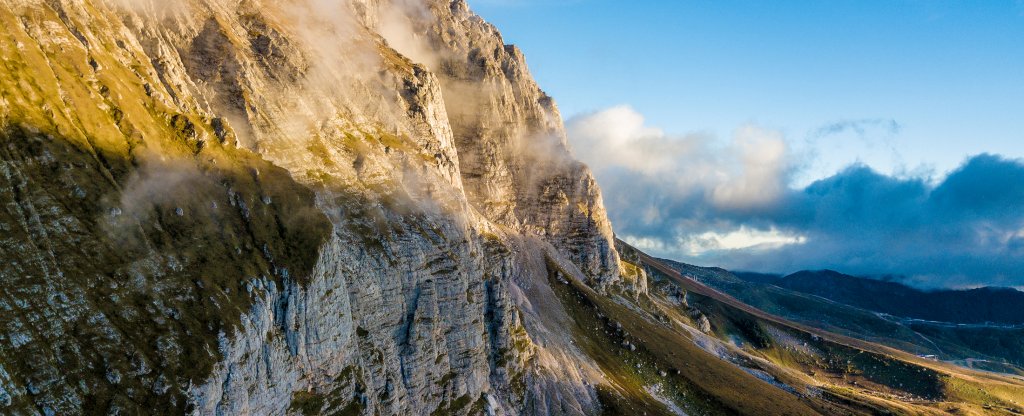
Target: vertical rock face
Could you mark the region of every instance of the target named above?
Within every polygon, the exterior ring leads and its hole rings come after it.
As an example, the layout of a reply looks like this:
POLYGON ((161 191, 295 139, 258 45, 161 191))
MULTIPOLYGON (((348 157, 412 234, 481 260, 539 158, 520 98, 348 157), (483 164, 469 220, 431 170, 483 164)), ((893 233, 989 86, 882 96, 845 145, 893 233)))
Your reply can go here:
POLYGON ((598 187, 586 167, 570 158, 557 108, 530 78, 523 56, 461 1, 361 0, 340 1, 156 0, 2 0, 0 194, 0 278, 0 413, 31 414, 178 412, 237 414, 361 412, 368 414, 531 413, 592 413, 596 408, 594 367, 563 332, 567 317, 548 286, 552 266, 599 289, 618 282, 620 266, 598 187))
POLYGON ((463 0, 433 2, 431 9, 436 18, 429 33, 431 47, 446 53, 438 65, 455 136, 462 158, 461 167, 471 200, 489 218, 502 224, 519 225, 518 230, 544 236, 582 268, 584 272, 607 283, 617 278, 619 266, 612 245, 612 230, 603 207, 599 189, 589 170, 568 154, 564 129, 559 113, 552 99, 540 89, 529 74, 523 54, 515 46, 505 45, 495 28, 470 12, 463 0))
POLYGON ((576 261, 589 274, 610 281, 616 280, 619 267, 612 242, 612 231, 601 201, 600 192, 589 170, 569 155, 562 121, 553 100, 539 88, 530 75, 522 52, 513 45, 506 45, 495 27, 470 12, 464 0, 434 0, 422 4, 405 0, 378 2, 377 18, 367 21, 400 51, 419 58, 439 77, 460 159, 460 166, 469 201, 488 219, 520 231, 544 236, 565 254, 576 261))

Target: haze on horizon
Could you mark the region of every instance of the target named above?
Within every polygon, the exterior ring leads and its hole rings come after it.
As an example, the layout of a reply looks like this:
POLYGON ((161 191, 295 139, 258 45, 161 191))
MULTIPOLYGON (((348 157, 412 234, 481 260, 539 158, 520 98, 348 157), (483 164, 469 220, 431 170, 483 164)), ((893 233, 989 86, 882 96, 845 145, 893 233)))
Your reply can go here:
POLYGON ((857 275, 905 275, 910 283, 925 287, 1024 286, 1024 155, 1024 45, 1024 1, 959 2, 949 1, 805 1, 780 4, 745 1, 638 2, 627 8, 607 0, 470 0, 476 12, 503 29, 506 43, 518 44, 530 58, 531 71, 561 107, 574 153, 594 169, 616 230, 626 240, 657 255, 701 265, 714 265, 736 270, 786 273, 804 269, 830 268, 857 275))

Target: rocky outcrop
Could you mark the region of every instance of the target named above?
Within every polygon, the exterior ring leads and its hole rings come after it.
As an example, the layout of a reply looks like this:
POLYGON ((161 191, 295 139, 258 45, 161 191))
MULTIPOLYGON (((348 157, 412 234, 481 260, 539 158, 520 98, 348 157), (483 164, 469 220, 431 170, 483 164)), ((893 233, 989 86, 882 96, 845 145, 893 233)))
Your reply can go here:
MULTIPOLYGON (((468 197, 475 207, 489 219, 522 232, 543 236, 602 285, 616 281, 619 267, 612 243, 612 231, 596 183, 588 169, 569 155, 562 121, 554 101, 538 87, 530 75, 522 52, 513 45, 506 45, 495 27, 469 11, 464 0, 436 0, 415 6, 397 0, 377 5, 387 10, 399 10, 402 14, 384 22, 377 18, 376 25, 406 25, 422 48, 432 53, 424 58, 439 78, 460 158, 460 166, 468 197)), ((408 39, 399 39, 399 45, 415 49, 408 39)))
POLYGON ((234 414, 361 412, 369 414, 491 413, 594 413, 600 374, 564 331, 569 318, 548 286, 552 263, 564 274, 600 289, 619 282, 620 265, 598 188, 587 168, 569 157, 557 108, 531 79, 522 54, 460 1, 411 1, 104 0, 3 1, 0 80, 3 141, 0 162, 0 253, 5 261, 0 268, 0 413, 29 414, 180 412, 234 414))

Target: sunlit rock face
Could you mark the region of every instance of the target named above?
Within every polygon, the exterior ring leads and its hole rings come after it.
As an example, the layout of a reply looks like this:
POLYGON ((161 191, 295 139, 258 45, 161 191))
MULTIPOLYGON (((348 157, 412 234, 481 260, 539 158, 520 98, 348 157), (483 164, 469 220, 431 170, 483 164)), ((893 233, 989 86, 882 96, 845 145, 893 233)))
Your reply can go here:
POLYGON ((568 154, 564 127, 554 101, 540 89, 529 74, 523 54, 514 46, 505 44, 495 28, 470 12, 464 1, 432 1, 425 5, 407 0, 395 0, 375 22, 387 41, 410 56, 417 56, 438 76, 458 153, 466 194, 473 206, 490 220, 523 232, 543 236, 603 284, 616 279, 619 264, 611 246, 612 231, 601 201, 600 192, 589 170, 568 154), (411 29, 407 33, 393 28, 403 26, 411 29))
POLYGON ((470 12, 464 1, 290 0, 286 1, 200 0, 2 0, 0 144, 0 278, 0 414, 146 413, 249 414, 360 412, 371 414, 491 413, 496 414, 593 413, 596 407, 597 370, 564 333, 567 316, 549 286, 552 266, 599 289, 618 283, 620 266, 598 187, 586 167, 570 158, 557 108, 532 80, 521 52, 505 44, 495 28, 470 12))

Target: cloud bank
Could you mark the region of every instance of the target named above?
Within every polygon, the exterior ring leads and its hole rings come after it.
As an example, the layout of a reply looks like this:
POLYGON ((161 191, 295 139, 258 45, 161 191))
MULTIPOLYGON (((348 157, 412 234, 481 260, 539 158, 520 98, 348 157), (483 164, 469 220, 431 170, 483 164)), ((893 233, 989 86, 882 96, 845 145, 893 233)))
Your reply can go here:
MULTIPOLYGON (((987 154, 973 156, 937 183, 926 178, 886 176, 858 163, 800 189, 792 188, 793 178, 805 161, 797 160, 780 133, 750 125, 737 128, 727 145, 701 134, 674 136, 646 125, 642 116, 627 106, 571 118, 567 128, 574 153, 591 166, 604 190, 607 208, 621 237, 655 254, 703 265, 716 265, 732 269, 785 273, 805 269, 830 268, 861 275, 904 275, 910 283, 925 287, 1024 286, 1024 161, 987 154)), ((855 129, 866 124, 888 130, 899 129, 895 121, 838 122, 833 129, 855 129)))

